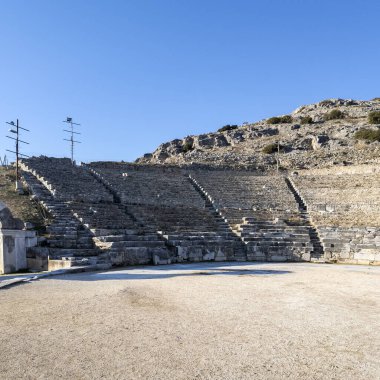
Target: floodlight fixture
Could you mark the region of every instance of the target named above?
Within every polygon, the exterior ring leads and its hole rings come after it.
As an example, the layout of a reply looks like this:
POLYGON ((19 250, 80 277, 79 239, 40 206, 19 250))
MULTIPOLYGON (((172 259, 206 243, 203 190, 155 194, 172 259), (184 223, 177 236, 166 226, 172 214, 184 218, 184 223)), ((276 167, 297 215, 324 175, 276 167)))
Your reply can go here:
POLYGON ((19 152, 19 145, 20 143, 29 144, 28 142, 22 140, 21 141, 19 137, 20 133, 20 130, 29 131, 28 129, 24 128, 19 125, 19 119, 17 119, 15 124, 14 120, 6 123, 12 126, 17 128, 13 129, 9 129, 9 132, 15 134, 16 136, 17 137, 9 136, 5 136, 10 139, 15 140, 15 151, 8 150, 8 148, 6 151, 13 153, 16 155, 16 189, 18 190, 20 186, 19 185, 19 157, 21 156, 26 157, 30 157, 26 155, 19 152))
POLYGON ((65 129, 62 130, 70 134, 70 138, 68 139, 62 139, 71 143, 70 145, 71 149, 71 159, 73 166, 74 164, 74 147, 75 143, 82 143, 79 141, 74 140, 74 135, 80 135, 81 133, 74 131, 74 125, 81 125, 78 123, 73 122, 73 118, 71 117, 67 117, 65 121, 62 121, 66 123, 70 126, 70 129, 69 130, 65 129))

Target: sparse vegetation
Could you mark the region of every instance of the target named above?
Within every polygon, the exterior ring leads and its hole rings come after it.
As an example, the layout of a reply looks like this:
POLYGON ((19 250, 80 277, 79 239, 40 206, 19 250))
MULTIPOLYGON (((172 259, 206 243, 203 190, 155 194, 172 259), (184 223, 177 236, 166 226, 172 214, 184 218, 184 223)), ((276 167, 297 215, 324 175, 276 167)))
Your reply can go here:
POLYGON ((370 112, 368 116, 368 122, 371 124, 380 124, 380 111, 372 111, 374 112, 370 112))
POLYGON ((44 220, 42 216, 36 206, 29 199, 29 195, 19 195, 15 190, 15 174, 13 168, 9 169, 3 168, 5 167, 0 167, 0 200, 5 203, 12 213, 14 217, 19 218, 26 222, 26 221, 34 223, 36 229, 42 229, 44 225, 44 220))
POLYGON ((327 106, 332 104, 332 101, 330 99, 326 99, 324 100, 323 100, 320 102, 319 103, 320 106, 327 106))
POLYGON ((380 129, 375 130, 373 129, 366 128, 362 128, 355 133, 354 138, 358 140, 365 140, 373 142, 374 141, 380 141, 380 129))
POLYGON ((300 121, 300 124, 312 124, 313 122, 313 121, 312 117, 308 116, 304 116, 306 117, 302 117, 300 121))
POLYGON ((371 100, 373 101, 378 101, 376 102, 380 101, 380 97, 376 97, 371 100))
POLYGON ((183 153, 186 153, 193 150, 194 148, 194 147, 192 142, 187 142, 183 145, 182 149, 183 153))
POLYGON ((343 119, 344 117, 344 113, 341 111, 337 109, 335 109, 330 112, 324 115, 324 120, 327 121, 332 120, 343 119))
POLYGON ((276 143, 272 143, 270 144, 265 146, 262 150, 263 153, 267 154, 271 154, 276 153, 280 148, 280 151, 283 151, 284 148, 281 144, 278 148, 278 144, 276 143))
POLYGON ((238 128, 238 125, 230 125, 228 124, 222 127, 223 128, 218 129, 218 132, 221 132, 233 130, 238 128))
POLYGON ((266 123, 269 124, 275 124, 290 123, 294 120, 293 119, 291 115, 283 115, 285 116, 277 117, 272 117, 268 119, 267 119, 266 123))

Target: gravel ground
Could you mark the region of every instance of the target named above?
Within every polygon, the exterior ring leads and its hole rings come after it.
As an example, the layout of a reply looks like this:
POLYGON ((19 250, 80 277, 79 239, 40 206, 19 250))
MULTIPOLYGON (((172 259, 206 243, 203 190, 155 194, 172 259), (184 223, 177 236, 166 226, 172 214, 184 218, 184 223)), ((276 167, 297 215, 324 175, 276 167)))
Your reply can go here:
POLYGON ((216 263, 133 268, 107 272, 56 276, 0 290, 0 379, 247 379, 380 379, 380 327, 379 319, 380 303, 380 267, 300 264, 217 264, 216 263))

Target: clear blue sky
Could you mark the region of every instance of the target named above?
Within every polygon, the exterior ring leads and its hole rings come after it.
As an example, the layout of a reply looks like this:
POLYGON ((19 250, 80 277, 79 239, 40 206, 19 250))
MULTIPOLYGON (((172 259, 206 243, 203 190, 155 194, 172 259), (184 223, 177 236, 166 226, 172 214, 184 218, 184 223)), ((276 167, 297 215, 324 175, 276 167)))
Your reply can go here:
POLYGON ((301 105, 332 97, 367 99, 380 96, 380 30, 379 26, 380 0, 268 0, 264 1, 220 0, 0 0, 0 110, 1 134, 0 155, 13 145, 5 136, 7 129, 6 121, 19 118, 22 126, 32 130, 25 138, 32 143, 23 149, 25 153, 37 155, 69 156, 69 148, 64 139, 62 120, 69 116, 81 123, 82 141, 76 156, 78 160, 133 160, 144 153, 153 151, 160 143, 176 138, 213 131, 226 124, 238 124, 288 112, 301 105))

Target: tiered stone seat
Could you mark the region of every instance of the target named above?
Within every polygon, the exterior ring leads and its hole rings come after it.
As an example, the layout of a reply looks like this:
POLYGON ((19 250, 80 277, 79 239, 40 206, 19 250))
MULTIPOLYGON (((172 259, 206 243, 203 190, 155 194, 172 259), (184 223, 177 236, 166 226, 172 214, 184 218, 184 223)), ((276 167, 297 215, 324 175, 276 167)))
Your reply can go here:
MULTIPOLYGON (((55 199, 47 188, 30 172, 23 172, 23 177, 34 199, 38 200, 51 217, 52 221, 47 227, 47 232, 46 241, 43 247, 38 248, 31 250, 31 254, 39 254, 51 260, 68 260, 69 267, 77 263, 81 264, 93 263, 100 251, 96 248, 93 242, 91 233, 83 227, 81 223, 75 218, 70 209, 63 201, 55 199)), ((95 261, 100 263, 100 259, 95 261)))
POLYGON ((22 167, 24 171, 30 171, 50 190, 55 199, 59 199, 65 201, 75 201, 92 203, 95 202, 113 202, 113 196, 104 187, 99 185, 94 177, 80 166, 72 165, 71 160, 64 158, 33 157, 22 161, 22 167))
POLYGON ((380 213, 378 212, 380 208, 380 174, 373 174, 315 175, 304 175, 294 176, 292 179, 308 207, 308 210, 317 224, 328 226, 380 226, 380 213))
POLYGON ((247 244, 247 248, 248 252, 247 256, 249 260, 260 261, 299 261, 301 260, 310 261, 313 246, 310 240, 309 226, 300 224, 295 225, 291 225, 283 221, 259 221, 255 218, 244 218, 244 223, 239 226, 240 235, 247 244))
POLYGON ((126 165, 109 163, 109 165, 103 165, 99 166, 95 164, 89 165, 105 183, 117 193, 122 203, 127 204, 143 204, 175 206, 176 205, 185 205, 204 208, 204 201, 194 189, 184 174, 180 169, 170 168, 163 168, 155 166, 147 166, 124 164, 126 165))
POLYGON ((294 196, 288 187, 283 176, 260 176, 255 173, 231 171, 199 171, 191 172, 191 177, 212 203, 216 210, 220 213, 246 244, 248 260, 257 260, 281 261, 290 260, 310 260, 310 253, 314 250, 310 240, 309 227, 306 222, 305 217, 300 211, 294 196))
POLYGON ((317 226, 324 247, 326 258, 330 260, 337 261, 368 264, 380 260, 380 175, 376 173, 351 174, 347 172, 343 174, 325 173, 302 173, 292 177, 292 180, 299 194, 305 203, 313 221, 317 226))
POLYGON ((33 187, 38 187, 38 198, 42 204, 53 217, 53 223, 48 227, 48 231, 52 233, 48 240, 50 258, 56 259, 70 257, 85 253, 83 245, 85 242, 91 246, 91 253, 101 262, 106 261, 114 265, 133 264, 148 264, 155 260, 159 262, 168 259, 168 253, 164 240, 159 238, 158 234, 146 230, 129 215, 124 206, 113 203, 114 197, 101 182, 96 179, 86 168, 73 166, 69 159, 52 159, 44 157, 29 159, 23 162, 24 175, 33 193, 33 187), (87 240, 75 238, 76 229, 83 231, 87 240), (53 247, 60 250, 52 251, 53 247))
POLYGON ((176 250, 177 261, 228 260, 241 260, 246 258, 244 252, 241 252, 241 247, 238 239, 232 232, 229 227, 218 215, 214 215, 212 210, 185 206, 178 206, 174 207, 162 206, 131 205, 127 208, 137 217, 160 232, 160 233, 166 240, 168 245, 176 250))
POLYGON ((137 165, 90 165, 93 171, 114 193, 128 208, 137 220, 161 233, 166 240, 168 246, 172 248, 178 261, 224 260, 228 257, 231 261, 239 256, 239 260, 247 258, 241 251, 240 240, 231 231, 228 225, 216 214, 212 208, 207 207, 205 199, 198 193, 185 174, 180 169, 154 167, 137 165))
POLYGON ((298 205, 288 188, 282 176, 262 176, 247 172, 227 171, 200 171, 192 172, 192 176, 199 182, 205 192, 211 196, 216 207, 227 211, 242 210, 263 211, 268 212, 272 211, 273 215, 285 212, 298 212, 298 205))
POLYGON ((81 222, 93 232, 96 245, 100 248, 107 251, 108 258, 113 265, 144 264, 150 264, 154 259, 156 263, 171 261, 164 239, 160 239, 158 234, 153 230, 136 221, 130 214, 125 206, 120 204, 103 204, 71 203, 70 207, 81 222))

